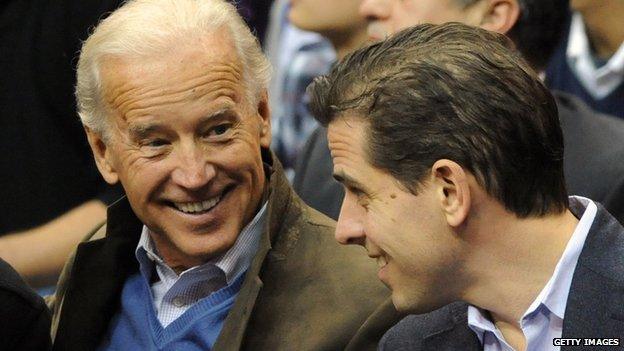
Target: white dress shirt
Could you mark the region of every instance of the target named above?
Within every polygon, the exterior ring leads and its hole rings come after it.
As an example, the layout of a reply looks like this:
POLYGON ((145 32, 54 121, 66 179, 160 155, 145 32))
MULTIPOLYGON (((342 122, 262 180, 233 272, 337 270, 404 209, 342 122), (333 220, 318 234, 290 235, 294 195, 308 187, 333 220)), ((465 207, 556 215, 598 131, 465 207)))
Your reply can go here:
MULTIPOLYGON (((527 351, 561 350, 559 346, 553 346, 552 338, 560 338, 562 334, 562 328, 569 291, 576 266, 590 228, 597 212, 597 207, 591 200, 582 197, 572 196, 569 201, 580 201, 587 205, 586 209, 572 235, 550 279, 537 297, 529 307, 522 317, 519 323, 526 339, 527 351)), ((482 310, 473 306, 468 306, 468 325, 477 335, 484 351, 510 351, 514 350, 505 340, 502 334, 482 310)))
POLYGON ((178 318, 196 302, 229 285, 248 269, 257 250, 263 227, 266 221, 266 201, 251 222, 242 230, 233 246, 224 254, 202 265, 190 268, 178 275, 165 263, 158 253, 150 236, 150 229, 144 226, 135 254, 140 266, 141 273, 151 287, 152 300, 158 319, 164 328, 178 318))

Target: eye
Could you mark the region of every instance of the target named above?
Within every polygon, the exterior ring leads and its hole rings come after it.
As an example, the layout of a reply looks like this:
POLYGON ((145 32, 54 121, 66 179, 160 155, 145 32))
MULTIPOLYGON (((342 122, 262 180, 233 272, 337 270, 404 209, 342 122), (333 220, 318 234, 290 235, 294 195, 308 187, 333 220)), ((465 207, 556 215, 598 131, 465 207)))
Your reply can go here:
POLYGON ((365 192, 358 188, 353 187, 349 187, 348 190, 350 192, 356 197, 357 204, 367 210, 368 208, 369 200, 367 195, 365 192))
POLYGON ((171 142, 167 139, 163 138, 148 138, 141 141, 140 144, 140 149, 143 156, 148 158, 157 157, 166 154, 170 149, 171 142))
POLYGON ((229 123, 226 123, 215 126, 208 131, 208 136, 219 136, 223 135, 228 132, 231 128, 232 125, 229 123))
POLYGON ((167 140, 163 139, 155 139, 151 140, 147 140, 143 145, 148 147, 155 148, 161 147, 169 144, 169 142, 167 140))

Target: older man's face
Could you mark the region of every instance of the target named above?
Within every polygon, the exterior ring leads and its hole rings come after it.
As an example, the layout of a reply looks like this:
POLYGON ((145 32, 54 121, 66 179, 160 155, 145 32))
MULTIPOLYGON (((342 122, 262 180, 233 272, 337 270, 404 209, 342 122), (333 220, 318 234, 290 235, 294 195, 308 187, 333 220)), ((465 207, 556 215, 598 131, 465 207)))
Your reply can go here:
POLYGON ((195 42, 174 45, 170 51, 154 58, 132 61, 110 58, 102 66, 105 100, 110 109, 111 141, 105 145, 97 140, 90 140, 96 154, 101 154, 100 168, 108 182, 121 181, 134 212, 154 233, 153 238, 160 253, 171 267, 187 268, 199 264, 229 249, 235 242, 242 228, 253 218, 260 204, 265 182, 260 150, 270 145, 270 127, 265 98, 257 105, 252 105, 246 98, 242 67, 227 33, 219 32, 195 42))
POLYGON ((476 25, 470 17, 471 14, 463 8, 457 0, 363 0, 360 6, 360 15, 366 18, 368 22, 368 30, 369 38, 373 40, 380 40, 410 26, 426 23, 439 24, 453 21, 476 25))

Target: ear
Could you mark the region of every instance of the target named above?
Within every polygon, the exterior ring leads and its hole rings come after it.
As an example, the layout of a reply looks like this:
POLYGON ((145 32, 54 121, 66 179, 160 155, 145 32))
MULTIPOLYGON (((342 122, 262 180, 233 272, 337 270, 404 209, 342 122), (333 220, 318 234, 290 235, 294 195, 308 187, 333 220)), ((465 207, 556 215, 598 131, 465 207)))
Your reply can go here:
POLYGON ((507 34, 517 22, 520 15, 520 6, 517 0, 485 0, 483 6, 481 19, 479 25, 481 28, 502 34, 507 34))
POLYGON ((261 118, 260 139, 260 143, 262 147, 269 148, 271 141, 271 137, 270 110, 268 102, 268 94, 266 89, 262 94, 257 106, 257 115, 261 118))
POLYGON ((464 223, 470 210, 471 202, 471 195, 467 175, 460 165, 450 160, 442 159, 435 162, 431 169, 433 182, 436 194, 435 195, 438 199, 447 221, 450 226, 457 227, 464 223))
POLYGON ((87 135, 88 141, 92 150, 97 167, 100 172, 107 183, 112 184, 110 185, 118 183, 119 178, 115 168, 110 150, 107 145, 99 134, 85 126, 84 128, 87 135))

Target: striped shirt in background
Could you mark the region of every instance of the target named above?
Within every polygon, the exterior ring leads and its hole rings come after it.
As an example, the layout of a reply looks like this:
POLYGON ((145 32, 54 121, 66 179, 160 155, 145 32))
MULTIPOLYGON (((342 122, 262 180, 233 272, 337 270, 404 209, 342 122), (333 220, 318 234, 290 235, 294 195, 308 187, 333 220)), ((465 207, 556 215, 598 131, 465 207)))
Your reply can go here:
POLYGON ((288 179, 292 182, 297 157, 310 135, 316 128, 318 124, 309 111, 308 106, 309 99, 306 94, 306 89, 313 79, 328 72, 336 57, 333 47, 327 40, 317 33, 301 30, 293 26, 288 20, 289 5, 287 0, 277 0, 273 6, 271 17, 272 22, 268 32, 266 47, 268 55, 274 68, 273 78, 269 91, 270 104, 272 111, 271 121, 272 127, 272 148, 283 165, 288 179))

